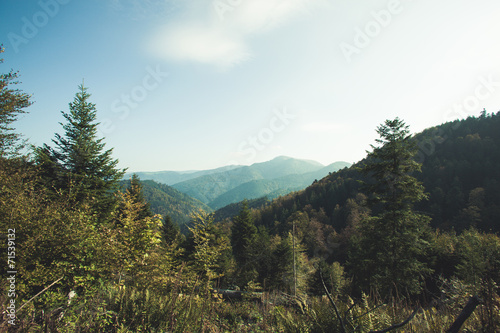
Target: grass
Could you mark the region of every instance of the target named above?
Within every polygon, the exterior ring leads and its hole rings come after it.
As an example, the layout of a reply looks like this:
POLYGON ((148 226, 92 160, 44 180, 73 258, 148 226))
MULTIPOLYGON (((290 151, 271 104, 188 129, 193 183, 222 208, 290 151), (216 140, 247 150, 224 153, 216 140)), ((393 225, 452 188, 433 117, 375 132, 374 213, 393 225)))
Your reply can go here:
MULTIPOLYGON (((263 293, 257 296, 235 301, 222 299, 221 295, 209 290, 201 291, 194 288, 185 293, 180 293, 180 288, 174 288, 162 294, 136 288, 110 285, 102 288, 100 292, 91 296, 83 297, 76 296, 69 305, 60 302, 49 309, 38 309, 33 305, 25 307, 18 315, 20 319, 15 332, 118 332, 122 333, 129 332, 341 332, 341 325, 326 297, 306 297, 300 299, 287 298, 278 293, 263 293)), ((384 304, 364 294, 359 300, 355 301, 349 297, 338 298, 336 302, 347 332, 366 332, 383 329, 406 319, 415 309, 402 301, 384 304)), ((432 333, 445 332, 451 325, 463 306, 464 297, 450 297, 432 306, 420 310, 410 322, 396 332, 428 332, 432 333)), ((500 332, 500 328, 488 326, 484 317, 493 311, 499 320, 500 313, 498 305, 492 309, 488 309, 482 304, 466 322, 462 328, 462 332, 500 332)), ((0 325, 0 331, 7 331, 9 327, 4 320, 0 325)))

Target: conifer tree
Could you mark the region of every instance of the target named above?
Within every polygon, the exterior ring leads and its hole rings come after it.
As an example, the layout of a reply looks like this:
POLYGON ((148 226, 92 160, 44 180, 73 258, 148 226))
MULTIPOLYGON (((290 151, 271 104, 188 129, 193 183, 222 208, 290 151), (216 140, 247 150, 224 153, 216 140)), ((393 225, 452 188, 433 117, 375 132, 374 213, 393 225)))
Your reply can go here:
POLYGON ((189 229, 192 234, 192 239, 194 247, 191 257, 193 270, 200 275, 200 276, 206 283, 207 288, 210 285, 211 281, 223 275, 219 270, 223 254, 229 247, 229 240, 216 229, 213 219, 213 215, 197 214, 193 216, 195 223, 193 227, 189 229))
POLYGON ((275 289, 286 290, 286 292, 291 292, 293 284, 293 248, 290 239, 275 236, 272 241, 271 247, 273 251, 269 254, 270 260, 270 267, 268 275, 268 280, 265 286, 275 289))
POLYGON ((240 282, 244 284, 256 278, 256 269, 257 263, 254 257, 255 255, 254 247, 257 235, 257 229, 255 225, 248 206, 248 202, 245 200, 238 216, 233 219, 233 224, 231 230, 231 243, 234 257, 238 265, 240 278, 240 282))
POLYGON ((233 253, 237 261, 243 264, 247 261, 246 255, 248 251, 248 248, 257 234, 257 229, 254 223, 248 206, 248 202, 244 200, 239 215, 235 217, 233 221, 233 225, 231 229, 232 235, 231 240, 231 244, 233 249, 233 253))
POLYGON ((365 184, 365 189, 369 197, 370 208, 375 212, 375 216, 365 219, 360 226, 360 238, 353 237, 353 247, 350 254, 350 264, 353 268, 356 283, 364 289, 375 288, 384 296, 393 296, 397 293, 406 295, 417 294, 421 289, 422 278, 429 270, 426 265, 422 262, 427 246, 425 235, 428 226, 429 218, 413 211, 413 204, 426 198, 422 184, 411 174, 420 170, 421 165, 414 160, 416 152, 416 146, 412 139, 407 125, 398 118, 387 121, 376 129, 381 138, 376 140, 379 146, 371 145, 373 151, 369 153, 367 161, 361 171, 373 181, 365 184))
POLYGON ((137 201, 135 195, 134 191, 129 188, 123 193, 118 192, 117 195, 120 201, 120 208, 115 220, 115 229, 119 231, 117 234, 118 242, 123 248, 122 255, 124 259, 124 263, 123 270, 132 274, 136 274, 145 263, 149 253, 159 246, 161 239, 161 222, 159 216, 149 216, 143 217, 143 209, 146 202, 137 201))
MULTIPOLYGON (((10 71, 9 73, 0 73, 0 158, 10 157, 18 155, 20 146, 19 143, 20 135, 14 132, 14 129, 10 125, 17 120, 20 114, 26 113, 25 107, 26 108, 31 105, 30 96, 17 89, 15 89, 11 86, 20 83, 16 80, 18 77, 18 72, 10 71)), ((1 44, 0 46, 0 54, 4 52, 1 44)), ((0 58, 0 65, 4 60, 0 58)))
POLYGON ((65 131, 65 135, 56 134, 53 140, 55 148, 45 145, 35 150, 37 162, 44 168, 47 183, 58 189, 67 190, 71 188, 72 192, 68 193, 75 202, 80 203, 90 200, 94 201, 100 213, 108 213, 115 203, 114 192, 125 170, 117 170, 118 160, 111 158, 112 149, 104 150, 104 138, 97 137, 96 106, 89 101, 90 95, 82 83, 73 101, 69 105, 69 113, 63 112, 62 113, 67 122, 61 125, 65 131))
POLYGON ((150 207, 150 203, 145 199, 143 191, 143 187, 141 183, 140 179, 138 175, 134 173, 131 178, 130 182, 130 186, 128 190, 131 196, 135 202, 142 203, 143 206, 139 214, 139 218, 153 217, 154 215, 150 207))
POLYGON ((162 228, 161 228, 163 239, 169 244, 171 244, 177 240, 180 236, 180 229, 179 225, 172 221, 172 219, 169 214, 165 214, 163 219, 162 228))

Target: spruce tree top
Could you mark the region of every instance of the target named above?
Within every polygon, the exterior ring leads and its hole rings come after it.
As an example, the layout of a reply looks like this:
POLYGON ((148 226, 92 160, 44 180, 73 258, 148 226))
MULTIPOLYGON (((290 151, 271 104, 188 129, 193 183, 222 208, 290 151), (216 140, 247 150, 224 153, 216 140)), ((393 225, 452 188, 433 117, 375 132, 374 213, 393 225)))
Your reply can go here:
POLYGON ((112 149, 104 150, 105 145, 104 138, 97 138, 97 128, 99 124, 96 120, 96 106, 88 100, 91 95, 87 92, 87 88, 82 84, 73 101, 69 105, 69 112, 62 112, 67 123, 61 124, 65 132, 64 135, 56 134, 53 140, 54 148, 46 146, 37 150, 38 158, 46 169, 56 170, 54 174, 49 174, 58 188, 66 189, 72 186, 77 186, 71 192, 77 191, 77 201, 81 201, 85 198, 94 198, 101 202, 104 197, 109 197, 111 192, 116 188, 125 171, 117 169, 118 160, 111 158, 112 149))
POLYGON ((380 138, 375 140, 380 146, 371 145, 373 151, 368 153, 369 160, 361 171, 376 181, 364 187, 366 191, 372 195, 370 201, 375 204, 379 203, 383 205, 385 209, 391 210, 410 209, 414 203, 426 198, 423 186, 411 175, 421 170, 421 165, 413 159, 417 152, 417 147, 410 134, 409 126, 397 117, 393 120, 386 120, 385 123, 376 128, 380 138))

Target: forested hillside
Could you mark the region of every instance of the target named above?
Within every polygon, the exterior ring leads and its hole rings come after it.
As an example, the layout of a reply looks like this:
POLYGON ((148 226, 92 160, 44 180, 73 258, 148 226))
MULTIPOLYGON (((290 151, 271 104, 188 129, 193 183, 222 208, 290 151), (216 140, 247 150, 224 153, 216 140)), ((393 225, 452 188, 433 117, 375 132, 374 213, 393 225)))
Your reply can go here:
MULTIPOLYGON (((500 113, 458 120, 431 128, 413 136, 412 140, 417 144, 418 150, 415 160, 422 163, 422 172, 414 174, 423 184, 430 198, 417 204, 416 208, 432 218, 431 223, 433 227, 448 230, 453 229, 459 231, 474 226, 481 230, 500 232, 500 223, 498 219, 500 212, 500 113)), ((320 180, 303 191, 289 195, 274 201, 272 205, 258 212, 257 224, 273 226, 278 222, 283 223, 295 212, 323 211, 327 219, 327 223, 339 231, 347 227, 360 202, 360 180, 366 180, 358 169, 367 162, 363 160, 350 168, 338 171, 320 180)))
MULTIPOLYGON (((173 222, 179 225, 183 225, 189 222, 194 214, 201 212, 211 213, 212 209, 201 202, 167 185, 150 180, 141 180, 142 190, 145 200, 149 203, 152 213, 161 215, 162 216, 169 215, 173 222)), ((122 181, 120 185, 124 188, 128 188, 130 185, 130 180, 126 181, 122 181)))

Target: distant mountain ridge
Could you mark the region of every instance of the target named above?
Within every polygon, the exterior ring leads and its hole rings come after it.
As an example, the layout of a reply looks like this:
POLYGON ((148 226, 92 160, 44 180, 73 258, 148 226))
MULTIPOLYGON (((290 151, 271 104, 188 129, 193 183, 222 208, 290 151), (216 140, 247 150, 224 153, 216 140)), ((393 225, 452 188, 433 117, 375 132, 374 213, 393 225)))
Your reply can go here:
POLYGON ((169 171, 147 172, 141 172, 125 173, 124 179, 131 178, 132 174, 136 174, 141 180, 153 180, 162 184, 171 185, 192 179, 202 176, 211 174, 230 170, 241 167, 240 165, 232 165, 230 166, 226 166, 214 169, 204 170, 175 171, 169 171))
POLYGON ((312 184, 316 180, 321 179, 331 173, 350 166, 350 164, 345 162, 335 162, 318 170, 310 172, 297 174, 292 174, 270 179, 257 179, 242 184, 230 190, 219 196, 207 204, 214 209, 219 209, 229 204, 238 202, 247 199, 253 199, 265 196, 269 199, 273 199, 292 192, 301 190, 312 184))
POLYGON ((279 156, 270 161, 253 164, 249 166, 230 166, 209 170, 180 172, 176 171, 148 172, 140 172, 136 173, 141 180, 151 180, 168 185, 200 201, 213 209, 217 209, 244 199, 252 199, 266 196, 272 198, 305 188, 316 179, 321 179, 330 173, 352 165, 346 162, 337 162, 327 166, 315 161, 297 159, 284 156, 279 156))

